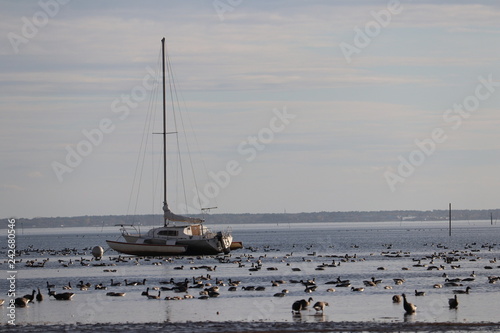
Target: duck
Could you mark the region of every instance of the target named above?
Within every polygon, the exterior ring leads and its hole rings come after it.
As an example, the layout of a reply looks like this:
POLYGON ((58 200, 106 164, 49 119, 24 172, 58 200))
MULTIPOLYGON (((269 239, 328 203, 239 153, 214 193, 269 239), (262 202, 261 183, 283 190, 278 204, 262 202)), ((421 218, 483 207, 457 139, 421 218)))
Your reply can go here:
POLYGON ((296 314, 300 314, 300 311, 303 310, 307 309, 308 306, 311 301, 313 301, 312 297, 311 297, 307 300, 304 299, 296 301, 292 304, 292 313, 294 310, 296 314))
POLYGON ((56 300, 71 300, 75 294, 71 292, 66 292, 58 294, 55 292, 51 292, 50 291, 49 296, 53 296, 56 300))
POLYGON ((471 289, 470 285, 469 287, 468 285, 465 290, 453 290, 453 293, 456 294, 469 294, 469 292, 471 289))
POLYGON ((159 290, 158 295, 149 295, 147 296, 149 300, 150 299, 160 299, 161 294, 161 290, 160 292, 159 290))
POLYGON ((105 294, 107 295, 105 296, 120 297, 124 296, 127 294, 124 292, 109 292, 105 294))
POLYGON ((416 290, 415 291, 415 296, 425 296, 425 292, 424 291, 420 291, 420 292, 416 290))
POLYGON ((36 299, 39 302, 43 301, 43 297, 42 293, 41 293, 39 288, 37 288, 38 294, 37 292, 36 299))
POLYGON ((454 298, 450 298, 448 302, 449 304, 449 308, 451 309, 455 309, 457 308, 459 303, 458 300, 457 296, 455 293, 454 298))
POLYGON ((313 307, 318 313, 320 310, 322 314, 324 309, 327 306, 329 306, 328 302, 318 301, 320 302, 316 302, 313 306, 313 307))
POLYGON ((408 314, 412 314, 416 312, 417 307, 413 304, 407 301, 406 296, 405 294, 400 295, 403 297, 403 307, 407 315, 408 314))
POLYGON ((29 302, 33 302, 35 298, 35 296, 36 290, 34 290, 33 289, 32 294, 28 294, 23 296, 22 298, 24 298, 28 300, 29 302))
POLYGON ((112 278, 111 281, 111 286, 120 286, 123 284, 120 282, 114 282, 112 278))
POLYGON ((27 307, 29 302, 29 300, 27 298, 23 297, 19 297, 15 299, 14 302, 15 307, 27 307))

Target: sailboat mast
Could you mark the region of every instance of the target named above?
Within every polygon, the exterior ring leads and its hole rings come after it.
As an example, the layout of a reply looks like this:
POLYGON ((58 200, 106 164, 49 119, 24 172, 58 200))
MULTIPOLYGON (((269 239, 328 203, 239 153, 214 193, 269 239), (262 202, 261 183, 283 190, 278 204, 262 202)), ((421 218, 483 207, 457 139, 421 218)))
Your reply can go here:
MULTIPOLYGON (((166 172, 167 168, 166 161, 166 108, 166 97, 165 74, 165 37, 160 41, 162 41, 162 65, 163 87, 163 143, 163 189, 164 193, 163 194, 164 200, 163 205, 165 206, 167 203, 167 177, 166 172)), ((163 222, 166 223, 166 221, 163 222)))

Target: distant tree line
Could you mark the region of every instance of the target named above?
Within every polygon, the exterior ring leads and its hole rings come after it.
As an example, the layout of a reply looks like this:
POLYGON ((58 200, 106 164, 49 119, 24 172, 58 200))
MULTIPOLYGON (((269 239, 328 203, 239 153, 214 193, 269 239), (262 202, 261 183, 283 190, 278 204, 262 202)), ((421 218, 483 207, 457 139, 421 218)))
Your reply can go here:
MULTIPOLYGON (((265 223, 332 222, 371 222, 394 221, 437 221, 448 220, 449 216, 448 210, 430 210, 426 211, 408 210, 398 211, 364 211, 291 213, 231 214, 190 215, 190 216, 204 218, 208 224, 242 224, 265 223)), ((110 215, 108 216, 88 216, 66 217, 39 217, 30 219, 16 218, 17 227, 29 228, 38 227, 80 227, 93 226, 91 227, 122 225, 162 225, 162 215, 134 215, 128 216, 110 215)), ((452 220, 490 220, 492 215, 494 223, 500 216, 500 208, 491 210, 452 210, 452 220)), ((7 218, 2 224, 1 228, 7 228, 7 218)))

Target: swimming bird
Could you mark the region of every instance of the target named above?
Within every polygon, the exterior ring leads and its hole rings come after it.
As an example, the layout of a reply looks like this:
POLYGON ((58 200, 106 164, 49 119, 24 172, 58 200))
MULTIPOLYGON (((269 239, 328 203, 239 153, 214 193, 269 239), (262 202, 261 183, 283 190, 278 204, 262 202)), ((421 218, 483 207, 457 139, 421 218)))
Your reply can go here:
POLYGON ((415 296, 425 296, 425 292, 424 291, 420 291, 420 292, 416 290, 415 291, 415 296))
POLYGON ((148 287, 145 292, 144 290, 141 294, 141 296, 149 296, 149 287, 148 287))
POLYGON ((400 303, 402 299, 400 295, 394 295, 392 298, 393 303, 400 303))
POLYGON ((29 300, 23 297, 19 297, 15 299, 14 302, 15 307, 27 307, 29 300))
POLYGON ((124 292, 109 292, 105 294, 107 295, 105 296, 119 297, 124 296, 127 294, 124 292))
POLYGON ((41 293, 39 288, 37 288, 38 294, 37 292, 36 299, 38 302, 44 301, 43 300, 43 295, 41 293))
POLYGON ((121 286, 122 283, 120 282, 114 282, 112 278, 111 281, 111 286, 121 286))
POLYGON ((405 294, 402 294, 403 300, 403 307, 406 313, 409 314, 415 313, 417 308, 414 304, 408 302, 405 294))
POLYGON ((160 292, 159 290, 158 295, 149 295, 147 296, 149 300, 150 299, 160 299, 161 291, 160 292))
POLYGON ((62 287, 63 290, 71 290, 72 289, 71 284, 72 283, 68 282, 68 285, 62 287))
POLYGON ((453 290, 453 293, 456 294, 469 294, 469 292, 471 289, 471 287, 470 286, 466 286, 468 287, 464 290, 453 290))
POLYGON ((55 285, 53 284, 49 284, 48 280, 47 283, 46 281, 47 287, 48 289, 53 288, 55 288, 55 285))
POLYGON ((454 295, 454 298, 450 298, 448 302, 449 304, 449 308, 452 309, 456 309, 458 307, 459 301, 458 303, 457 295, 454 295))
POLYGON ((329 306, 330 305, 326 302, 318 301, 320 302, 316 302, 313 307, 317 312, 321 311, 323 314, 323 311, 325 306, 329 306))
POLYGON ((55 292, 51 292, 50 291, 49 296, 53 296, 56 300, 71 300, 72 298, 75 294, 71 292, 67 292, 59 294, 58 294, 55 292))
POLYGON ((28 294, 23 296, 22 298, 24 298, 28 300, 29 302, 33 302, 35 298, 35 296, 36 290, 34 290, 33 289, 32 294, 28 294))
POLYGON ((363 287, 354 288, 356 287, 351 287, 351 291, 357 292, 361 292, 365 290, 364 289, 363 287))

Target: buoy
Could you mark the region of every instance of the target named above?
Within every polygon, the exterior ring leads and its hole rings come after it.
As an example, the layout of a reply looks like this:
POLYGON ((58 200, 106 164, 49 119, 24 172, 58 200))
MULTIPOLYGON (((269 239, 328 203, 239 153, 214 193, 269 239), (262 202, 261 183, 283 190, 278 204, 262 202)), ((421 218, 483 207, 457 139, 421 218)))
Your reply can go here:
POLYGON ((100 260, 102 257, 104 253, 104 249, 100 246, 94 246, 92 250, 92 254, 96 260, 100 260))

